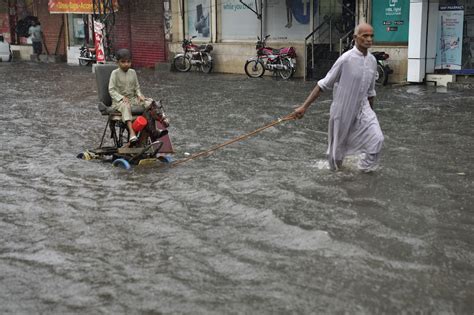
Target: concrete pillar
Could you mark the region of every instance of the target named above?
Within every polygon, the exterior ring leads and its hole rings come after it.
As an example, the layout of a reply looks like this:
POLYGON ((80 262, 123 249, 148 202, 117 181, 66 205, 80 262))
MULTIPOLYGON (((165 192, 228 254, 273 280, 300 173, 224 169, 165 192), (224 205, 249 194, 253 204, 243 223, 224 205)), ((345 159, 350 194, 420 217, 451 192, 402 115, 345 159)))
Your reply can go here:
POLYGON ((429 5, 428 12, 428 23, 427 46, 427 60, 426 73, 434 73, 437 48, 437 45, 439 38, 438 34, 437 34, 439 14, 439 0, 432 0, 428 1, 429 5))
POLYGON ((408 52, 408 59, 407 82, 424 82, 426 73, 433 72, 436 53, 437 27, 439 0, 410 0, 410 14, 409 19, 410 25, 409 29, 408 52))

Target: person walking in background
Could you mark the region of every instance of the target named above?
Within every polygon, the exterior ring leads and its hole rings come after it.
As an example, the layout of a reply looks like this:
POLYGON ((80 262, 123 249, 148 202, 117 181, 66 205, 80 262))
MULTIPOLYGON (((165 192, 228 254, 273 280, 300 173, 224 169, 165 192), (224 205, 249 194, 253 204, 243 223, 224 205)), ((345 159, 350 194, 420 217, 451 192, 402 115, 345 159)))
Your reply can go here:
POLYGON ((328 132, 328 148, 327 152, 330 169, 337 170, 341 168, 344 158, 348 155, 363 153, 363 156, 359 163, 359 169, 365 172, 374 171, 378 166, 384 138, 377 118, 373 108, 375 93, 375 83, 377 71, 377 65, 375 57, 368 52, 373 43, 373 29, 371 25, 363 23, 357 26, 354 31, 355 47, 340 56, 326 76, 318 82, 303 104, 295 109, 294 114, 297 118, 302 118, 309 107, 320 95, 322 91, 333 90, 333 100, 331 105, 328 132))
POLYGON ((43 33, 42 31, 40 22, 37 20, 33 20, 31 25, 28 30, 28 33, 31 37, 33 48, 33 52, 36 56, 37 60, 39 60, 39 56, 40 56, 42 52, 43 38, 43 33))
POLYGON ((0 61, 6 61, 8 62, 12 60, 12 53, 11 48, 9 43, 4 41, 4 39, 3 35, 0 35, 0 61))

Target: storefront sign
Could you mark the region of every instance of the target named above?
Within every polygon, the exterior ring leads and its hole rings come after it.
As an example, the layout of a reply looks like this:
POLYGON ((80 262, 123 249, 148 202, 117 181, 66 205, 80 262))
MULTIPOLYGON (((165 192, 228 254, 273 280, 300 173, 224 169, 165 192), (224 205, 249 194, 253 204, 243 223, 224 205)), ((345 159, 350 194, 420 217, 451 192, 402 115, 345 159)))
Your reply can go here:
POLYGON ((435 69, 446 69, 457 70, 461 69, 462 48, 463 40, 464 6, 446 5, 440 5, 439 8, 438 33, 438 41, 435 65, 435 69))
POLYGON ((377 43, 404 43, 408 42, 409 16, 409 12, 410 0, 378 0, 372 2, 372 25, 374 29, 374 41, 377 43))
MULTIPOLYGON (((61 14, 65 13, 88 14, 94 13, 93 8, 93 0, 48 0, 49 13, 57 13, 61 14)), ((115 11, 118 10, 118 0, 113 0, 113 7, 115 11)))

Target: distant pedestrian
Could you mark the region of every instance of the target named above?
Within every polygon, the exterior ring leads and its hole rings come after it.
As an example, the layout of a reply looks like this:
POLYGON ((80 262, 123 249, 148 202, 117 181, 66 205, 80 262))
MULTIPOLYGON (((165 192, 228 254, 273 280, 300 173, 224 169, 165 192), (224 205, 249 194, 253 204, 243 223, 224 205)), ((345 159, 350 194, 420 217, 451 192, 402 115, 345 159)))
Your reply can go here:
POLYGON ((33 47, 33 51, 39 61, 39 56, 40 56, 42 52, 43 40, 43 33, 42 31, 40 22, 36 19, 34 19, 31 26, 29 27, 28 32, 28 33, 31 37, 33 47))
POLYGON ((4 38, 1 34, 0 36, 0 61, 11 61, 12 59, 12 53, 11 48, 9 43, 4 41, 4 38))
POLYGON ((363 23, 355 28, 354 33, 355 47, 340 56, 326 76, 318 82, 313 90, 302 105, 295 109, 294 115, 298 118, 302 118, 309 107, 320 95, 322 91, 333 90, 333 101, 331 105, 328 132, 328 148, 327 152, 329 165, 332 170, 337 170, 342 166, 343 160, 347 155, 363 153, 364 155, 359 163, 359 169, 365 172, 373 171, 377 168, 384 139, 377 117, 372 108, 375 95, 375 83, 377 71, 376 58, 367 51, 372 46, 373 36, 373 29, 371 25, 363 23))

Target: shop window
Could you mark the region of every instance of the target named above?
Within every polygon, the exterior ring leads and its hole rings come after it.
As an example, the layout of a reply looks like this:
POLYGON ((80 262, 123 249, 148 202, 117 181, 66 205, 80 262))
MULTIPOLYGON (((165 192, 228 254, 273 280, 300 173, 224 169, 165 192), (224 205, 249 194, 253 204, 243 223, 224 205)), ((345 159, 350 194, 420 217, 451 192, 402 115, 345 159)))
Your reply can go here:
POLYGON ((69 46, 79 46, 85 43, 90 43, 90 33, 88 25, 89 17, 88 15, 78 14, 68 14, 69 46))
POLYGON ((474 0, 461 0, 457 1, 441 0, 439 3, 439 11, 437 40, 438 44, 435 65, 435 69, 442 71, 448 70, 455 73, 463 74, 474 74, 474 0))
MULTIPOLYGON (((312 31, 312 26, 311 11, 317 13, 318 1, 314 0, 311 7, 311 0, 267 0, 262 2, 265 7, 263 12, 265 23, 262 31, 264 35, 271 34, 270 40, 301 40, 312 31)), ((222 35, 222 40, 255 40, 260 34, 260 21, 252 10, 260 13, 263 10, 259 7, 260 1, 248 0, 243 0, 251 9, 247 8, 238 0, 221 0, 219 15, 221 19, 222 35)))
MULTIPOLYGON (((237 0, 221 0, 218 10, 218 14, 221 20, 221 40, 255 40, 256 36, 260 34, 260 22, 257 18, 257 15, 237 0)), ((247 5, 254 10, 260 12, 260 8, 256 9, 254 0, 244 0, 247 5)))
POLYGON ((266 22, 265 29, 266 33, 271 35, 270 39, 277 40, 301 40, 312 31, 312 27, 311 10, 315 13, 317 12, 317 0, 313 0, 313 10, 311 9, 311 0, 266 0, 266 22))
POLYGON ((186 30, 187 36, 195 36, 200 39, 208 40, 210 38, 211 18, 211 0, 186 0, 186 13, 187 18, 186 25, 186 30))

